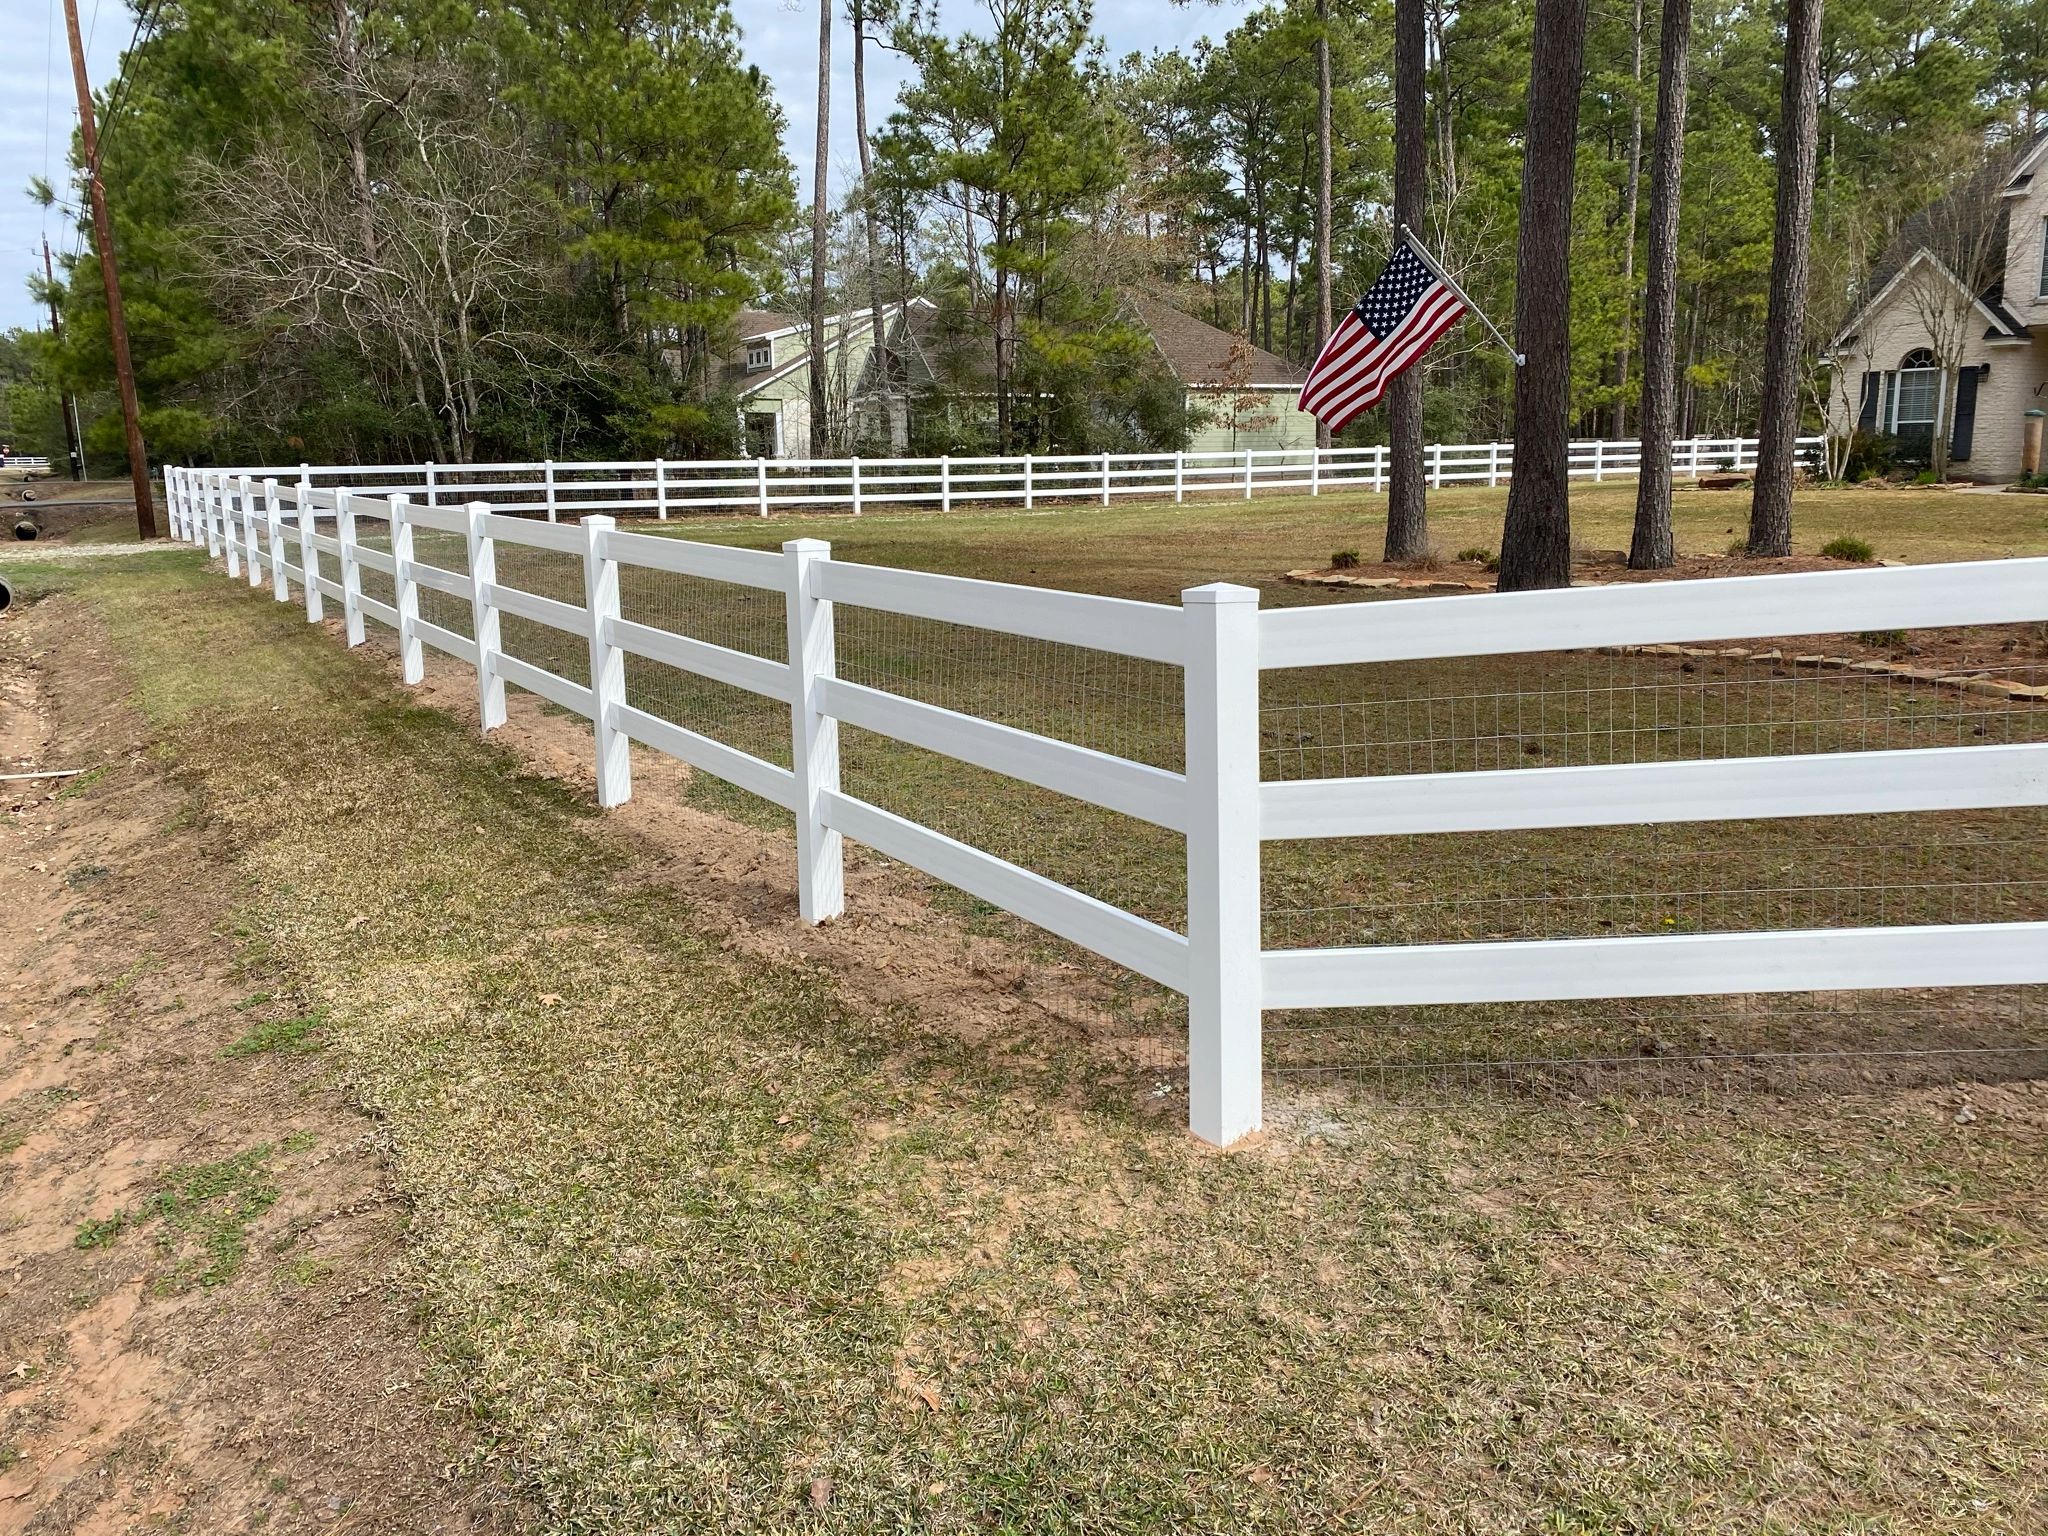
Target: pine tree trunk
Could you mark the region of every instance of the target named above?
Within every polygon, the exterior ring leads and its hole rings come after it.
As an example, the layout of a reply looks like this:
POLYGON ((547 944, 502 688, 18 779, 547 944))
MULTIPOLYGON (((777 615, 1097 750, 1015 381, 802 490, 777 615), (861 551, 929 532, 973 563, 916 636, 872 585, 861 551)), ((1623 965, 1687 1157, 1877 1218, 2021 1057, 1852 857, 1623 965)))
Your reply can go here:
POLYGON ((1747 547, 1751 555, 1783 557, 1791 553, 1792 494, 1800 403, 1803 342, 1802 320, 1806 297, 1817 148, 1818 86, 1822 0, 1788 0, 1780 133, 1777 148, 1776 214, 1760 410, 1759 445, 1747 547))
MULTIPOLYGON (((1394 207, 1396 225, 1405 224, 1420 238, 1423 232, 1426 168, 1424 0, 1395 0, 1394 90, 1395 108, 1394 207)), ((1422 368, 1419 362, 1390 384, 1385 396, 1390 431, 1389 494, 1384 556, 1389 562, 1423 559, 1429 546, 1423 445, 1422 368)))
POLYGON ((851 0, 853 82, 857 147, 861 171, 871 328, 871 366, 874 370, 882 443, 886 454, 897 453, 891 392, 895 384, 889 368, 883 305, 879 226, 872 185, 873 169, 865 106, 864 47, 865 14, 862 0, 851 0))
MULTIPOLYGON (((1318 29, 1316 51, 1318 86, 1318 175, 1314 257, 1317 275, 1317 320, 1313 351, 1319 354, 1333 327, 1333 274, 1331 270, 1333 199, 1333 100, 1329 33, 1330 13, 1329 0, 1317 0, 1318 29)), ((1329 428, 1317 422, 1317 446, 1330 446, 1329 428)))
POLYGON ((827 450, 826 286, 828 213, 829 125, 833 0, 821 0, 818 60, 809 311, 810 338, 809 389, 810 420, 808 457, 822 457, 827 450))
POLYGON ((1536 0, 1517 256, 1516 338, 1527 359, 1517 371, 1515 394, 1515 454, 1500 555, 1499 591, 1569 586, 1571 566, 1568 417, 1571 377, 1569 330, 1571 214, 1587 0, 1536 0))
POLYGON ((1622 292, 1628 296, 1617 363, 1617 391, 1613 414, 1613 436, 1618 439, 1626 437, 1627 391, 1631 368, 1635 249, 1638 231, 1643 135, 1642 86, 1644 46, 1644 0, 1634 0, 1632 32, 1632 90, 1628 155, 1623 214, 1622 292))
POLYGON ((1641 439, 1637 506, 1629 562, 1633 569, 1663 569, 1675 563, 1671 520, 1672 447, 1675 410, 1678 241, 1691 22, 1691 0, 1664 0, 1658 72, 1659 88, 1652 173, 1650 222, 1642 339, 1642 396, 1639 420, 1641 439))

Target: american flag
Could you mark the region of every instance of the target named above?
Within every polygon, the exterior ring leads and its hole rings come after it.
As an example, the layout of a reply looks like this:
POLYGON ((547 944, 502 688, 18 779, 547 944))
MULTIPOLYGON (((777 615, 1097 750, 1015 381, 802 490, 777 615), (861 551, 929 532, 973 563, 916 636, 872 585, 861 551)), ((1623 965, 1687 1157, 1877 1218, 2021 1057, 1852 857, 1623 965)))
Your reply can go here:
POLYGON ((1409 367, 1464 313, 1465 306, 1455 289, 1432 270, 1404 235, 1379 278, 1331 332, 1302 387, 1298 406, 1335 431, 1378 402, 1392 380, 1409 367))

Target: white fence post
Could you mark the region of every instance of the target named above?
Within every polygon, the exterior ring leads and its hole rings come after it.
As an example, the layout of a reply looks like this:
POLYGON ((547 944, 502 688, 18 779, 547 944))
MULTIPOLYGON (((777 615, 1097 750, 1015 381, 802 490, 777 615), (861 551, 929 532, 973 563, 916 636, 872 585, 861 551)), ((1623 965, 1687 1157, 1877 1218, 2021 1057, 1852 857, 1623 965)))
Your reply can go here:
POLYGON ((397 612, 402 681, 409 685, 421 683, 424 676, 424 651, 418 634, 419 606, 417 581, 409 572, 413 559, 414 537, 407 498, 400 493, 388 497, 391 557, 394 573, 394 605, 397 612))
POLYGON ((430 508, 436 507, 437 501, 436 463, 429 459, 424 465, 424 484, 425 504, 430 508))
POLYGON ((587 516, 582 520, 586 535, 584 562, 584 598, 590 629, 590 682, 599 806, 608 808, 623 804, 631 797, 630 740, 617 725, 616 713, 626 702, 624 653, 615 643, 611 630, 621 611, 619 569, 605 542, 617 524, 612 516, 587 516))
POLYGON ((243 557, 243 539, 234 506, 233 491, 228 477, 222 474, 219 478, 219 496, 222 551, 224 556, 227 575, 231 578, 238 578, 242 575, 243 557))
POLYGON ((300 542, 304 600, 307 622, 318 623, 324 616, 324 598, 320 588, 320 557, 314 541, 317 526, 310 482, 302 475, 298 488, 296 514, 300 542))
POLYGON ((1111 497, 1111 464, 1110 455, 1106 452, 1101 455, 1100 488, 1100 505, 1106 507, 1110 505, 1111 497))
POLYGON ((1497 488, 1499 477, 1499 443, 1495 441, 1488 444, 1488 489, 1497 488))
POLYGON ((1245 451, 1245 459, 1243 483, 1243 499, 1251 499, 1253 492, 1253 451, 1248 447, 1245 451))
POLYGON ((1442 444, 1430 444, 1427 484, 1429 489, 1440 489, 1442 485, 1442 444))
POLYGON ((667 520, 669 516, 667 493, 666 463, 665 459, 655 459, 654 464, 654 478, 657 515, 659 520, 667 520))
POLYGON ((1176 450, 1174 464, 1174 500, 1177 505, 1185 502, 1185 450, 1176 450))
POLYGON ((950 512, 952 507, 951 458, 949 453, 941 456, 940 491, 942 512, 950 512))
POLYGON ((1310 449, 1311 455, 1310 492, 1312 497, 1319 496, 1322 461, 1322 451, 1320 447, 1312 444, 1310 449))
POLYGON ((1035 489, 1034 484, 1034 456, 1028 453, 1024 457, 1023 482, 1024 506, 1025 510, 1032 510, 1034 506, 1035 489))
POLYGON ((486 732, 504 724, 507 718, 506 687, 496 665, 501 649, 500 616, 486 589, 495 584, 495 539, 487 532, 488 502, 470 502, 468 506, 467 538, 472 607, 472 631, 477 650, 477 673, 481 729, 486 732))
POLYGON ((1385 490, 1387 450, 1383 445, 1374 448, 1372 489, 1376 492, 1385 490))
POLYGON ((361 606, 361 571, 357 556, 358 545, 352 494, 344 490, 336 490, 336 520, 346 645, 352 647, 362 644, 365 638, 364 617, 361 606))
POLYGON ((266 532, 269 547, 270 567, 274 600, 281 603, 290 602, 288 580, 282 555, 283 540, 277 480, 267 477, 263 483, 266 532))
POLYGON ((1259 595, 1255 589, 1218 583, 1182 592, 1188 645, 1184 670, 1188 820, 1186 834, 1190 1129, 1201 1140, 1222 1146, 1259 1127, 1262 1120, 1261 932, 1259 790, 1259 595))
POLYGON ((251 477, 241 475, 238 479, 238 504, 247 582, 252 589, 261 585, 263 577, 262 556, 258 540, 254 488, 251 477))
POLYGON ((175 487, 175 471, 173 466, 165 465, 163 471, 164 496, 169 534, 174 539, 181 537, 181 525, 175 487))
POLYGON ((756 471, 758 514, 761 518, 767 518, 769 514, 769 502, 768 481, 765 456, 756 456, 756 471))
POLYGON ((787 561, 787 627, 792 709, 792 760, 796 781, 796 814, 800 914, 805 923, 818 923, 840 915, 844 907, 843 850, 841 835, 823 822, 823 794, 839 790, 839 724, 819 708, 817 679, 836 674, 833 604, 814 595, 811 574, 817 563, 829 559, 830 544, 816 539, 797 539, 782 545, 787 561))
POLYGON ((1596 438, 1593 443, 1592 478, 1595 484, 1603 483, 1605 476, 1605 440, 1596 438))
POLYGON ((554 463, 551 459, 543 463, 544 477, 544 490, 547 519, 551 524, 558 521, 556 474, 554 463))
POLYGON ((863 512, 863 498, 861 472, 861 462, 859 456, 855 455, 850 460, 850 490, 853 515, 861 516, 863 512))

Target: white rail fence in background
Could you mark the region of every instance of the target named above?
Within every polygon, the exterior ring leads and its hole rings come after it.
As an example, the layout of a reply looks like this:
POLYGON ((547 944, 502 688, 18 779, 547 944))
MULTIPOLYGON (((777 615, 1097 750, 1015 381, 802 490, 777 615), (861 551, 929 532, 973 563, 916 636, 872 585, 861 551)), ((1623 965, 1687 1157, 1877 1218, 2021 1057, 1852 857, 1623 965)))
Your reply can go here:
POLYGON ((5 456, 4 461, 0 461, 0 468, 33 471, 47 471, 50 467, 50 461, 47 457, 13 454, 5 456))
POLYGON ((795 539, 775 554, 621 531, 603 514, 574 527, 491 511, 171 469, 165 479, 174 534, 225 558, 227 572, 290 602, 295 583, 309 621, 336 602, 351 646, 373 620, 395 632, 404 680, 419 682, 428 646, 475 668, 485 730, 504 723, 509 684, 592 721, 599 801, 611 807, 631 797, 633 741, 767 798, 796 816, 800 913, 815 923, 843 910, 842 838, 854 839, 1187 995, 1190 1127, 1220 1145, 1258 1128, 1262 1118, 1263 1010, 2048 982, 2048 921, 1265 950, 1260 927, 1263 841, 2048 806, 2048 742, 1261 782, 1260 684, 1263 671, 1586 648, 2048 620, 2048 558, 1261 611, 1255 590, 1223 584, 1189 589, 1178 607, 846 563, 817 540, 795 539), (1169 663, 1184 673, 1185 772, 1173 772, 838 678, 833 611, 843 605, 1169 663), (837 732, 843 722, 1184 834, 1187 878, 1186 933, 1151 922, 842 791, 837 732), (774 661, 622 618, 619 568, 636 567, 783 594, 789 661, 774 661), (627 703, 623 667, 629 655, 787 702, 793 766, 786 768, 627 703), (524 545, 581 559, 585 601, 574 605, 501 583, 497 545, 524 545), (498 615, 515 614, 588 642, 588 672, 569 678, 504 652, 498 615), (422 587, 468 601, 474 624, 468 637, 421 619, 422 587), (416 558, 415 529, 461 537, 469 569, 459 573, 416 558), (363 570, 389 574, 395 602, 364 594, 363 570))
MULTIPOLYGON (((878 459, 593 462, 555 461, 510 464, 242 467, 212 471, 227 478, 277 476, 310 488, 401 495, 431 507, 484 499, 496 508, 541 511, 551 520, 588 513, 674 515, 844 508, 858 515, 871 506, 1023 506, 1080 501, 1108 505, 1118 496, 1185 501, 1189 496, 1385 489, 1388 449, 1372 447, 1039 456, 878 459)), ((1513 443, 1428 445, 1424 463, 1431 487, 1504 484, 1512 477, 1513 443)), ((1673 471, 1680 479, 1755 467, 1757 438, 1695 439, 1673 444, 1673 471)), ((1635 477, 1641 464, 1639 443, 1590 440, 1571 444, 1570 475, 1591 482, 1635 477)), ((1799 452, 1811 460, 1824 439, 1800 439, 1799 452)))

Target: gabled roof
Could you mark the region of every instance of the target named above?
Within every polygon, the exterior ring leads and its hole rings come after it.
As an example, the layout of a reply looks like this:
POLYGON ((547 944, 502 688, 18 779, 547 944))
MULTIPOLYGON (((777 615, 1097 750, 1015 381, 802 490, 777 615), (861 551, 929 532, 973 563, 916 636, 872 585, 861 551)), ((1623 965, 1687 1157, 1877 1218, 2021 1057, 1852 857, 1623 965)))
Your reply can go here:
POLYGON ((772 310, 745 308, 739 312, 736 323, 738 338, 745 340, 786 332, 800 328, 802 322, 798 317, 772 310))
MULTIPOLYGON (((742 310, 739 322, 741 340, 758 340, 802 332, 807 329, 807 322, 772 311, 742 310), (752 319, 759 327, 750 331, 746 328, 752 319)), ((738 398, 745 399, 807 365, 811 355, 806 347, 788 361, 770 371, 743 376, 738 398)), ((837 347, 850 327, 867 321, 873 312, 873 305, 856 310, 826 316, 827 336, 825 347, 828 352, 837 347)), ((933 308, 930 300, 914 296, 906 303, 910 312, 933 308)), ((891 316, 905 311, 906 305, 898 303, 882 305, 885 322, 893 323, 891 316)))
POLYGON ((1149 295, 1132 290, 1123 294, 1126 303, 1151 336, 1165 364, 1183 384, 1191 388, 1272 387, 1299 385, 1305 377, 1305 370, 1149 295))
POLYGON ((2009 233, 2011 201, 2029 189, 2040 157, 2048 150, 2048 131, 2043 131, 2017 159, 2009 154, 1996 154, 1942 198, 1908 218, 1873 265, 1864 289, 1867 296, 1830 344, 1832 352, 1846 349, 1866 315, 1879 306, 1913 268, 1929 260, 1959 288, 1964 286, 1944 253, 1982 251, 1985 256, 1982 286, 1973 295, 1987 323, 1985 340, 2024 340, 2029 334, 2027 323, 2016 316, 2005 304, 2005 258, 2009 233))

